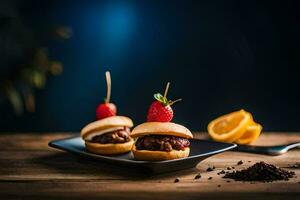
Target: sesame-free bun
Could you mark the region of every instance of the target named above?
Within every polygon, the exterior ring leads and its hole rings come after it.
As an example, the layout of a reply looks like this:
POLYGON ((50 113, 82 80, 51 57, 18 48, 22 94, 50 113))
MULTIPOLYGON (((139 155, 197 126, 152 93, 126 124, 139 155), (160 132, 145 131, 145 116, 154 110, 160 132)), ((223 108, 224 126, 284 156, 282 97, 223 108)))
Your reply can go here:
POLYGON ((87 141, 85 141, 85 145, 87 150, 90 152, 97 154, 107 155, 118 154, 126 153, 130 151, 134 142, 134 141, 132 138, 129 142, 123 143, 119 143, 111 144, 113 143, 106 144, 94 143, 87 141))
POLYGON ((146 122, 144 123, 143 123, 134 128, 131 133, 131 137, 138 137, 148 135, 168 135, 186 138, 189 139, 189 138, 193 138, 193 136, 189 129, 181 125, 175 123, 169 122, 146 122))
POLYGON ((125 127, 127 127, 131 128, 133 125, 133 123, 131 119, 127 117, 123 116, 111 116, 113 117, 108 117, 103 119, 92 122, 85 126, 81 131, 81 137, 85 140, 91 140, 92 137, 104 134, 110 132, 122 129, 125 127))
POLYGON ((137 160, 152 161, 157 161, 170 160, 188 157, 190 150, 190 149, 191 148, 187 147, 183 150, 173 150, 169 152, 163 151, 157 151, 141 150, 137 150, 135 145, 133 145, 131 149, 135 159, 137 160))

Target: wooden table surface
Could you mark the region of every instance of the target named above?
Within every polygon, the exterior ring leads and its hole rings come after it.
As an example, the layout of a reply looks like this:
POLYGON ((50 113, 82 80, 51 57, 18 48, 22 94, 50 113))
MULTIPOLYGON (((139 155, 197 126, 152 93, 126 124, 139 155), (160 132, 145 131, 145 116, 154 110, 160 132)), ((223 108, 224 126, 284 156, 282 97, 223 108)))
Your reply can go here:
MULTIPOLYGON (((259 161, 263 161, 283 167, 287 167, 300 161, 300 148, 279 156, 269 156, 235 152, 225 152, 211 157, 198 164, 197 168, 147 177, 131 173, 124 169, 116 169, 104 164, 89 161, 52 148, 47 145, 50 140, 79 135, 75 133, 1 133, 0 138, 0 199, 82 199, 154 199, 197 199, 201 198, 210 199, 288 199, 300 199, 300 169, 288 169, 295 171, 297 178, 293 178, 288 181, 278 181, 270 183, 248 182, 238 182, 232 181, 228 183, 226 179, 222 178, 216 173, 230 166, 240 169, 247 167, 259 161), (215 170, 211 172, 205 172, 209 166, 216 166, 215 170), (201 173, 202 177, 196 180, 194 178, 197 173, 201 173), (174 179, 180 177, 180 182, 174 184, 174 179), (237 165, 238 160, 243 160, 245 164, 237 165), (208 177, 213 177, 209 181, 208 177)), ((256 144, 264 145, 281 144, 300 141, 300 133, 263 133, 256 144)), ((205 139, 206 133, 195 133, 196 137, 205 139)))

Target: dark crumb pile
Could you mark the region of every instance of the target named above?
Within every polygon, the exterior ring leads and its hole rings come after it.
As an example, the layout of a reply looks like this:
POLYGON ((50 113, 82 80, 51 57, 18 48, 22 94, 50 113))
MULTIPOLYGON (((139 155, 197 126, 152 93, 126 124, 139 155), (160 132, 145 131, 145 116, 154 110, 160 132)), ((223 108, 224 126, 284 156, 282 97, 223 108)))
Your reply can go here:
POLYGON ((257 181, 268 182, 278 180, 289 180, 289 178, 291 178, 295 176, 295 172, 291 171, 288 171, 267 163, 263 162, 259 162, 248 168, 243 170, 230 172, 226 172, 225 176, 222 178, 229 178, 233 179, 237 181, 257 181))

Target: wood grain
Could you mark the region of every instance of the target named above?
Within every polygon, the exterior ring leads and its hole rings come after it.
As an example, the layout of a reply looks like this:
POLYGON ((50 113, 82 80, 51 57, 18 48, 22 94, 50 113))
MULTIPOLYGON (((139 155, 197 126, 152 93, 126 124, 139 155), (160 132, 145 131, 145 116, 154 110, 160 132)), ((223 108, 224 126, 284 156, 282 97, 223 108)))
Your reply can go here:
MULTIPOLYGON (((2 133, 0 137, 0 199, 78 199, 82 198, 95 199, 189 199, 197 199, 201 198, 210 199, 251 199, 255 198, 262 199, 296 199, 300 197, 300 169, 289 169, 296 172, 297 178, 290 179, 290 181, 281 181, 269 183, 247 182, 238 182, 232 181, 228 183, 227 179, 223 179, 216 173, 232 165, 237 169, 245 168, 259 161, 263 161, 285 167, 300 162, 300 149, 293 150, 283 155, 274 157, 270 156, 235 152, 227 152, 213 156, 198 164, 197 168, 148 177, 143 176, 130 172, 123 168, 119 168, 73 156, 67 153, 50 148, 47 144, 52 140, 79 135, 75 133, 2 133), (211 172, 205 172, 208 166, 216 166, 215 170, 211 172), (194 176, 199 173, 203 176, 195 181, 194 176), (244 165, 237 165, 238 160, 244 160, 244 165), (181 180, 174 184, 174 179, 178 177, 181 180), (213 177, 209 181, 208 177, 213 177)), ((300 141, 300 133, 264 133, 255 144, 268 145, 281 144, 300 141)), ((196 138, 206 138, 206 133, 196 133, 196 138)))

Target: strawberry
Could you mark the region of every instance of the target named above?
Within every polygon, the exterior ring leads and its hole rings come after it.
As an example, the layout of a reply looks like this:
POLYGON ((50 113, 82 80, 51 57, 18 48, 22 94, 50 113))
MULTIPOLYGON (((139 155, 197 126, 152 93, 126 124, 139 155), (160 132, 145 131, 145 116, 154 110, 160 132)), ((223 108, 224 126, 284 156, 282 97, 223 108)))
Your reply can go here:
POLYGON ((173 116, 173 111, 171 107, 174 103, 181 100, 181 99, 176 100, 174 101, 168 100, 166 96, 168 91, 169 85, 170 83, 168 82, 164 95, 165 96, 163 96, 159 93, 154 94, 154 98, 156 99, 150 106, 148 111, 147 120, 149 122, 169 122, 172 120, 173 116))
POLYGON ((149 122, 169 122, 172 120, 173 116, 173 111, 170 105, 165 105, 159 101, 154 101, 150 106, 148 111, 147 120, 149 122))
POLYGON ((111 78, 110 73, 108 70, 105 74, 106 78, 107 89, 107 93, 106 97, 104 101, 104 103, 99 104, 96 109, 96 119, 99 120, 108 117, 115 116, 117 112, 117 110, 116 106, 112 103, 110 103, 111 89, 111 78))
POLYGON ((117 111, 116 106, 112 103, 101 103, 103 104, 99 104, 96 110, 96 119, 99 120, 107 117, 114 116, 116 115, 117 111))

